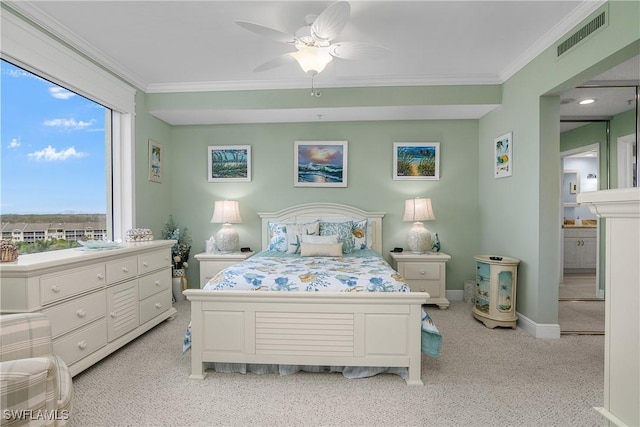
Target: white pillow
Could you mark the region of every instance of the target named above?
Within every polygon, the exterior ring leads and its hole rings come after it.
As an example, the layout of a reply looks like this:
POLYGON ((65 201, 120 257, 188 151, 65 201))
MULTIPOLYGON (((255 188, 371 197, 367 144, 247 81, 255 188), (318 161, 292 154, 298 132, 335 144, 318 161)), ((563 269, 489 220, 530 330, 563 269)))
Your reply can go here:
POLYGON ((307 235, 319 235, 319 222, 316 221, 311 223, 287 223, 286 229, 287 237, 287 249, 286 253, 291 254, 300 253, 300 246, 302 242, 302 236, 307 235))
POLYGON ((315 236, 317 235, 302 235, 302 243, 323 244, 330 244, 339 242, 339 236, 337 235, 315 236))
POLYGON ((342 257, 342 243, 308 243, 302 242, 300 255, 304 257, 342 257))

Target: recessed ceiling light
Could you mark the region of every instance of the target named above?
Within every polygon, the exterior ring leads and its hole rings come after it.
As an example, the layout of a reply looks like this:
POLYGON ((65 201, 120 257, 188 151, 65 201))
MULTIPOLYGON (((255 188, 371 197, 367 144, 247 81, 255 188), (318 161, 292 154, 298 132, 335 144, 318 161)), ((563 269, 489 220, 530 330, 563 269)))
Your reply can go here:
POLYGON ((594 103, 597 100, 593 99, 585 99, 581 101, 578 103, 581 105, 586 105, 594 103))

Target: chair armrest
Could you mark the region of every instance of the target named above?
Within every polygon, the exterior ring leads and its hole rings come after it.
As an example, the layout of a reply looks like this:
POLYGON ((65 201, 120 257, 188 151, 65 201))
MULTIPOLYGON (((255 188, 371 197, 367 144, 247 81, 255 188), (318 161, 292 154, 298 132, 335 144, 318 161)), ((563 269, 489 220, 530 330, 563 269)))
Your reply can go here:
POLYGON ((2 425, 7 421, 18 419, 28 421, 32 419, 44 421, 46 425, 53 425, 55 421, 55 411, 58 398, 57 367, 53 356, 47 357, 12 360, 0 363, 0 406, 3 410, 2 415, 2 425))
POLYGON ((24 313, 20 314, 0 315, 0 362, 3 362, 16 359, 23 359, 37 357, 43 357, 53 353, 50 321, 46 316, 40 313, 24 313))

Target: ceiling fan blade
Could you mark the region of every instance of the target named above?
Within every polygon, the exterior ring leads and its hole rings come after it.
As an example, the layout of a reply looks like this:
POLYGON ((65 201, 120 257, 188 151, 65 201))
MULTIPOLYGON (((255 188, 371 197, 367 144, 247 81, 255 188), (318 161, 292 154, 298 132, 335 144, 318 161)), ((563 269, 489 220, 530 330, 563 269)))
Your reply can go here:
POLYGON ((236 20, 235 23, 240 26, 250 31, 260 35, 278 42, 289 44, 294 44, 296 39, 295 36, 285 31, 274 28, 269 27, 262 25, 240 20, 236 20))
POLYGON ((329 46, 329 53, 336 58, 357 60, 364 59, 372 59, 379 58, 390 55, 391 51, 383 47, 378 46, 365 43, 355 42, 339 42, 329 46))
POLYGON ((345 1, 341 1, 332 4, 322 12, 320 14, 315 20, 311 26, 311 35, 317 42, 326 43, 336 38, 340 33, 348 21, 350 14, 350 4, 345 1))
POLYGON ((272 69, 281 66, 285 65, 292 62, 296 62, 294 58, 288 54, 284 54, 268 61, 260 65, 253 70, 253 72, 260 72, 272 69))

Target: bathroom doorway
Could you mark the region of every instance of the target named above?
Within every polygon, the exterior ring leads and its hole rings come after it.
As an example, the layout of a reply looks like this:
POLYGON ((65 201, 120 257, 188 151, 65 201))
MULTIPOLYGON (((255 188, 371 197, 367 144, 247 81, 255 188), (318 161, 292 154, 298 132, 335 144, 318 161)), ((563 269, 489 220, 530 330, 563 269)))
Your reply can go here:
POLYGON ((599 222, 597 216, 587 208, 578 204, 576 198, 580 192, 598 191, 599 163, 599 144, 593 144, 561 153, 562 180, 561 203, 562 214, 561 247, 561 276, 559 294, 559 300, 601 300, 604 296, 604 292, 600 290, 598 270, 599 262, 599 222))

